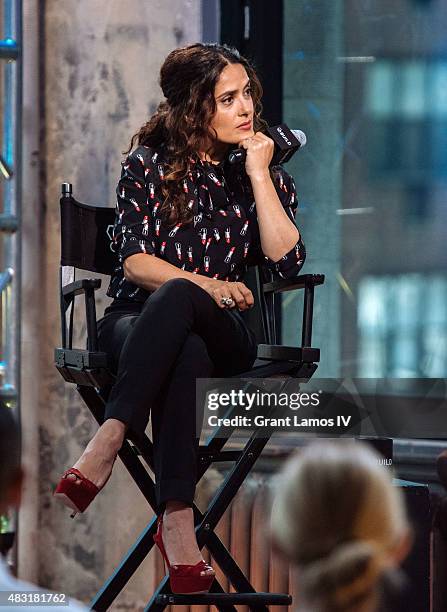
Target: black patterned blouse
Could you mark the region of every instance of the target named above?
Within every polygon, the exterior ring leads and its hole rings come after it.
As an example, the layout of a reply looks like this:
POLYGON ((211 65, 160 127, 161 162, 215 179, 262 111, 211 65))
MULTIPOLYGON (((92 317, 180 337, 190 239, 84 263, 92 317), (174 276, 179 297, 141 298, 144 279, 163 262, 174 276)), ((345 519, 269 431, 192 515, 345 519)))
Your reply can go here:
MULTIPOLYGON (((143 302, 151 293, 124 279, 123 261, 132 254, 145 253, 159 257, 184 270, 222 280, 236 281, 242 280, 247 267, 262 263, 283 279, 297 276, 305 260, 305 247, 300 238, 294 247, 276 263, 264 255, 261 248, 255 203, 250 181, 241 165, 231 166, 226 161, 216 165, 207 162, 195 161, 187 179, 182 184, 195 218, 189 223, 179 223, 173 227, 164 227, 158 210, 163 202, 160 185, 164 179, 165 167, 162 150, 154 150, 145 146, 138 146, 122 164, 122 172, 117 188, 116 220, 113 232, 113 238, 119 258, 119 263, 113 272, 107 293, 109 297, 143 302)), ((273 168, 275 188, 282 204, 291 220, 295 223, 297 200, 293 178, 279 165, 273 168)))

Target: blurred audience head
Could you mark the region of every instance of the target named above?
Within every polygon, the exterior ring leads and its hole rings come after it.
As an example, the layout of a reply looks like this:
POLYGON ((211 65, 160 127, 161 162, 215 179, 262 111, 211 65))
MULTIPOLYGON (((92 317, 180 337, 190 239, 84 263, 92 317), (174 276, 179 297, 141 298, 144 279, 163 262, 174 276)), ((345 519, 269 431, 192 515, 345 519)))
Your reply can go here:
POLYGON ((23 477, 20 460, 20 441, 19 428, 10 408, 0 401, 0 514, 4 513, 9 507, 18 507, 20 500, 20 494, 23 477))
POLYGON ((322 440, 309 444, 306 448, 289 459, 278 479, 272 504, 271 526, 273 544, 296 568, 298 598, 303 610, 323 612, 359 612, 376 610, 382 584, 396 575, 396 569, 411 547, 411 534, 400 490, 392 485, 392 476, 389 470, 379 463, 380 455, 371 447, 359 441, 342 440, 336 441, 322 440))

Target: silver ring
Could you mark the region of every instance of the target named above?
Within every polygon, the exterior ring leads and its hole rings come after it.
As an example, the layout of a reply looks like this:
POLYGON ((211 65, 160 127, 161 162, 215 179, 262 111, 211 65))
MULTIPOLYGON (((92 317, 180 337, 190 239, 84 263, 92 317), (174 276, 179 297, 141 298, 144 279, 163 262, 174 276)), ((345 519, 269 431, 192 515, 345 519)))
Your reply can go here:
POLYGON ((222 297, 221 299, 221 303, 226 306, 230 306, 233 305, 234 302, 232 298, 230 297, 222 297))

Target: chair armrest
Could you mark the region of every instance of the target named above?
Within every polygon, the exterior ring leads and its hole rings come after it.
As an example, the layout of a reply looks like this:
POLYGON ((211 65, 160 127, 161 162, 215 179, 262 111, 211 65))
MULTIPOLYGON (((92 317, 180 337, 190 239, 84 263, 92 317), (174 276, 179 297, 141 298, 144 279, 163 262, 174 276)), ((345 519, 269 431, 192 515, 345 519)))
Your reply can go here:
POLYGON ((74 282, 68 284, 62 287, 62 293, 65 298, 71 298, 84 292, 90 290, 95 290, 101 288, 101 279, 81 279, 74 282))
POLYGON ((310 274, 306 275, 302 275, 291 279, 282 279, 277 281, 273 281, 263 284, 262 287, 264 293, 275 293, 292 290, 301 289, 308 287, 312 287, 323 284, 325 280, 325 276, 322 274, 310 274))
POLYGON ((64 349, 68 348, 72 349, 73 320, 74 297, 84 292, 85 301, 87 332, 87 344, 88 350, 94 352, 98 350, 97 328, 96 321, 95 290, 101 287, 101 279, 80 279, 61 287, 61 303, 62 325, 62 344, 64 349), (71 303, 72 305, 68 335, 65 320, 65 314, 71 303))
POLYGON ((302 327, 302 347, 311 347, 312 328, 313 320, 313 310, 314 288, 317 285, 322 285, 326 277, 322 274, 309 274, 300 276, 290 279, 283 279, 276 281, 267 282, 262 285, 263 294, 266 294, 266 299, 273 301, 275 294, 280 292, 299 289, 305 289, 304 298, 303 316, 302 327))

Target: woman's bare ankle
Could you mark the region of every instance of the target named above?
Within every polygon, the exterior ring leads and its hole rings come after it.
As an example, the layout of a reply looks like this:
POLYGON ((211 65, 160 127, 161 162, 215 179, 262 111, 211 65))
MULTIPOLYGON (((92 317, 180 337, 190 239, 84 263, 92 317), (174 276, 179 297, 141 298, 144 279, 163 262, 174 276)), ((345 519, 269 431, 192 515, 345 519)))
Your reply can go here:
POLYGON ((128 428, 126 424, 121 421, 117 419, 110 418, 105 421, 99 428, 95 437, 99 437, 106 442, 111 445, 114 449, 118 451, 121 447, 123 443, 126 432, 128 428))
POLYGON ((165 528, 169 530, 174 529, 178 529, 194 534, 194 515, 191 507, 181 502, 167 503, 166 506, 163 517, 163 524, 165 528))
POLYGON ((100 488, 105 484, 110 476, 117 455, 122 445, 127 427, 124 423, 115 419, 107 419, 97 431, 93 438, 91 439, 83 453, 73 467, 80 470, 82 474, 100 488))
POLYGON ((194 529, 194 517, 192 507, 184 502, 167 501, 165 511, 163 517, 163 536, 167 554, 171 562, 177 564, 188 564, 195 565, 203 558, 198 547, 194 529))

